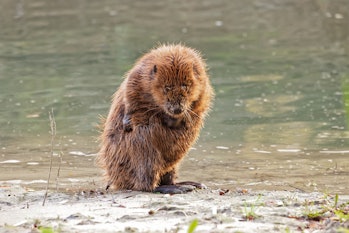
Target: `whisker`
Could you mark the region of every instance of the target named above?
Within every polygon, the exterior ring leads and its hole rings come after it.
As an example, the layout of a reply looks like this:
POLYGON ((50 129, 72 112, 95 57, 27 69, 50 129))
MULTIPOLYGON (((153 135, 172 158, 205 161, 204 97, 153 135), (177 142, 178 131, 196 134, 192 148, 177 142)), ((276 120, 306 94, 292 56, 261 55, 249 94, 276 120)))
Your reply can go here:
POLYGON ((199 115, 192 110, 191 109, 187 109, 188 112, 192 113, 195 117, 200 118, 199 115))
POLYGON ((192 124, 193 122, 193 120, 189 112, 187 111, 185 111, 184 114, 186 118, 187 118, 189 123, 192 124))
MULTIPOLYGON (((148 118, 150 119, 154 117, 159 114, 160 114, 160 111, 155 111, 157 112, 153 112, 155 113, 148 118)), ((152 109, 155 110, 157 108, 152 109)))
POLYGON ((159 107, 154 107, 152 108, 151 108, 145 111, 144 114, 145 114, 151 111, 159 109, 157 108, 159 107))

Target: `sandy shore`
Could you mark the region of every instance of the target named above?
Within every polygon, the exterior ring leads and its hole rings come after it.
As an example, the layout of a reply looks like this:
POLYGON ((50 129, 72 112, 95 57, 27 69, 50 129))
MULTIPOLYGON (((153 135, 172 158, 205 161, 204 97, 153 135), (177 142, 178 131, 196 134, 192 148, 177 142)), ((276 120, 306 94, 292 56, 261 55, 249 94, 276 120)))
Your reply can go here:
POLYGON ((228 190, 196 190, 187 194, 170 195, 136 192, 123 192, 105 193, 97 191, 82 191, 75 193, 57 193, 50 191, 45 206, 42 206, 45 191, 32 190, 16 185, 1 185, 0 190, 0 232, 154 232, 187 232, 189 226, 195 219, 199 222, 194 232, 343 232, 348 232, 349 220, 344 218, 349 208, 349 195, 340 195, 336 207, 335 196, 327 195, 323 193, 307 193, 283 191, 261 191, 235 190, 224 193, 228 190), (343 218, 334 213, 337 208, 344 214, 343 218), (311 214, 320 213, 318 217, 310 218, 311 214))

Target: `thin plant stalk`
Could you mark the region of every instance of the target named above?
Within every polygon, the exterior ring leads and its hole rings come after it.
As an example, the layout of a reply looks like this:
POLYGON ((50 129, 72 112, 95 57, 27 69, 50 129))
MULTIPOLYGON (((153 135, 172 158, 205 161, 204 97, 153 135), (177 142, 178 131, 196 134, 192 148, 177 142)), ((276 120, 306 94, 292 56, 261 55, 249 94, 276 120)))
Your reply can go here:
POLYGON ((58 187, 59 183, 60 173, 62 163, 63 159, 62 161, 63 157, 62 159, 63 156, 62 143, 61 144, 62 138, 60 138, 60 143, 61 149, 59 155, 59 159, 60 159, 58 168, 57 172, 56 181, 56 192, 58 192, 58 187))
POLYGON ((43 201, 42 206, 44 206, 47 198, 49 185, 50 180, 51 176, 52 166, 54 153, 53 148, 54 150, 54 141, 56 134, 56 124, 54 116, 53 109, 51 109, 51 110, 49 113, 50 126, 51 132, 50 131, 51 137, 51 149, 50 164, 48 176, 47 182, 46 189, 43 201))

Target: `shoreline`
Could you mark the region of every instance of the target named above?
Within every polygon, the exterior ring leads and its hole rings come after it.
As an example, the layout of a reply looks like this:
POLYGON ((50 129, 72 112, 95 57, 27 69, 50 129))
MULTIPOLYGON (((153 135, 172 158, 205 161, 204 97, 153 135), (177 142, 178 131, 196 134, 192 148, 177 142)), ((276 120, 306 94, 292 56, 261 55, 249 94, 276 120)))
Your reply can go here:
POLYGON ((349 206, 349 195, 340 195, 336 202, 336 196, 315 192, 310 193, 294 191, 257 191, 239 190, 233 191, 208 189, 204 190, 198 190, 185 194, 170 195, 130 191, 122 191, 105 193, 100 191, 91 190, 72 193, 54 192, 49 193, 45 206, 42 206, 45 190, 33 190, 17 185, 3 185, 0 188, 0 232, 43 232, 38 229, 47 228, 53 232, 186 232, 192 221, 197 220, 198 224, 194 232, 315 232, 337 232, 341 229, 349 229, 349 219, 340 219, 334 210, 339 210, 348 216, 349 206))

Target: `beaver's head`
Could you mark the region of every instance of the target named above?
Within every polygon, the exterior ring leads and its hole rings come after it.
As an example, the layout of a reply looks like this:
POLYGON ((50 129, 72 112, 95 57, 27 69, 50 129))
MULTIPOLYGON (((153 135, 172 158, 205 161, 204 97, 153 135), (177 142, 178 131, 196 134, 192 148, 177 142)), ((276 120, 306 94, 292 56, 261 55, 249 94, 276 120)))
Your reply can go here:
POLYGON ((181 117, 190 111, 194 102, 198 100, 201 92, 205 90, 205 83, 202 76, 205 75, 205 68, 201 59, 197 53, 194 50, 179 46, 179 48, 172 48, 172 50, 161 51, 157 54, 158 58, 156 63, 152 65, 151 69, 152 95, 157 105, 163 108, 164 111, 169 115, 175 118, 181 117))

